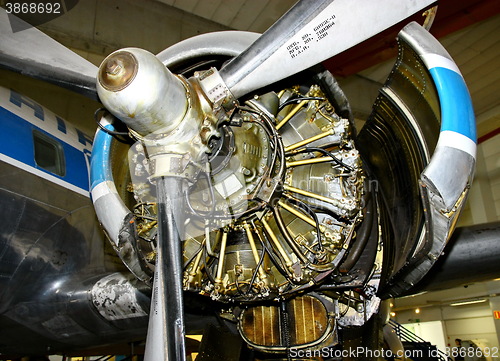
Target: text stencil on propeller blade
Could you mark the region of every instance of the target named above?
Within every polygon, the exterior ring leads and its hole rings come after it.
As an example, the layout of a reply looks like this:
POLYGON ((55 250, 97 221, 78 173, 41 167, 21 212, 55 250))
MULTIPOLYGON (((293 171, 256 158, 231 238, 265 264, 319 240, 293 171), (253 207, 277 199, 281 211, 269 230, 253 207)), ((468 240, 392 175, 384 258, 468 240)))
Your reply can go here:
POLYGON ((361 42, 375 35, 432 4, 434 0, 419 0, 407 1, 387 0, 374 2, 367 0, 363 1, 335 0, 321 10, 321 6, 315 6, 318 10, 317 16, 309 13, 297 14, 303 6, 303 2, 299 3, 286 14, 255 43, 240 56, 221 70, 221 76, 236 99, 251 91, 273 83, 308 68, 344 51, 361 42), (283 27, 290 29, 286 37, 279 33, 283 27), (281 40, 281 44, 277 44, 276 39, 281 40), (252 47, 258 47, 258 51, 252 47))

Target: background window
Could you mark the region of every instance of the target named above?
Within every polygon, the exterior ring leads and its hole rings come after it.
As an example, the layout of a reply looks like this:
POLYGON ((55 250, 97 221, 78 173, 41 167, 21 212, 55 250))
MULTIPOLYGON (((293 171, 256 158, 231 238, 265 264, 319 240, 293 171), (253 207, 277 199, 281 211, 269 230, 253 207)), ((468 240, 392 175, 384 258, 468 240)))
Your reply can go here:
POLYGON ((34 142, 34 156, 37 166, 57 175, 61 176, 65 176, 65 166, 63 149, 60 143, 56 140, 36 130, 33 132, 34 142))

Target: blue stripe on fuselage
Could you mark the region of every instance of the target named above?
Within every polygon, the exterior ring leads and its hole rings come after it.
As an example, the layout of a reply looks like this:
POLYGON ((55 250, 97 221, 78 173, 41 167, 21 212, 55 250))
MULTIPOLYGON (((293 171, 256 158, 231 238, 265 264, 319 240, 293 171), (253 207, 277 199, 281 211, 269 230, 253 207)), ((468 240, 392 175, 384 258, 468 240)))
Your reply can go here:
POLYGON ((434 67, 429 70, 434 80, 440 98, 442 119, 441 122, 441 131, 453 131, 461 134, 476 142, 477 137, 476 134, 475 117, 470 96, 464 80, 462 76, 453 70, 441 67, 434 67))
POLYGON ((0 142, 0 153, 19 161, 29 166, 40 170, 84 190, 89 191, 89 182, 87 164, 84 153, 78 149, 63 141, 15 114, 0 106, 0 123, 2 131, 2 139, 0 142), (66 172, 64 176, 59 176, 40 167, 36 164, 34 157, 34 150, 33 131, 35 129, 57 140, 61 145, 64 152, 66 172))

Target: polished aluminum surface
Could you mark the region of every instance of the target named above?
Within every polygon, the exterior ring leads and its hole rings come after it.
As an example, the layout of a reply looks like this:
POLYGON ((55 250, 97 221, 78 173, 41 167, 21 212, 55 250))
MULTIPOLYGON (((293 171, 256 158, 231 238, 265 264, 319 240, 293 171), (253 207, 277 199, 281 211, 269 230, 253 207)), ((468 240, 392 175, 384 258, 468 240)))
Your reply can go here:
POLYGON ((252 91, 273 83, 317 64, 377 34, 431 4, 434 0, 414 0, 401 2, 397 0, 353 2, 349 0, 323 1, 306 0, 299 2, 293 7, 258 39, 255 43, 221 70, 221 76, 234 97, 238 98, 252 91))
POLYGON ((0 63, 7 68, 35 78, 51 82, 82 94, 93 99, 97 99, 95 83, 97 72, 97 67, 37 29, 29 25, 23 26, 26 30, 14 31, 11 22, 26 23, 12 15, 8 15, 5 9, 0 8, 0 63))

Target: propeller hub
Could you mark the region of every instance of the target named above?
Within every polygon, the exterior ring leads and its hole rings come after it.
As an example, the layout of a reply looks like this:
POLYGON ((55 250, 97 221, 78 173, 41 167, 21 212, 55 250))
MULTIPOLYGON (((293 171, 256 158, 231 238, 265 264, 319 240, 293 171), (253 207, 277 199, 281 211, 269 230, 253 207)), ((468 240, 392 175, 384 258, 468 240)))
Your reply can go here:
POLYGON ((99 73, 99 82, 104 88, 110 91, 119 91, 127 87, 133 80, 137 74, 138 70, 138 63, 136 58, 130 52, 120 51, 109 56, 101 65, 99 73))
POLYGON ((122 120, 130 129, 143 136, 153 133, 163 133, 168 134, 177 128, 181 122, 188 108, 188 94, 182 80, 171 73, 156 56, 145 50, 134 48, 126 48, 110 54, 99 67, 97 84, 96 88, 101 102, 114 116, 122 120))

